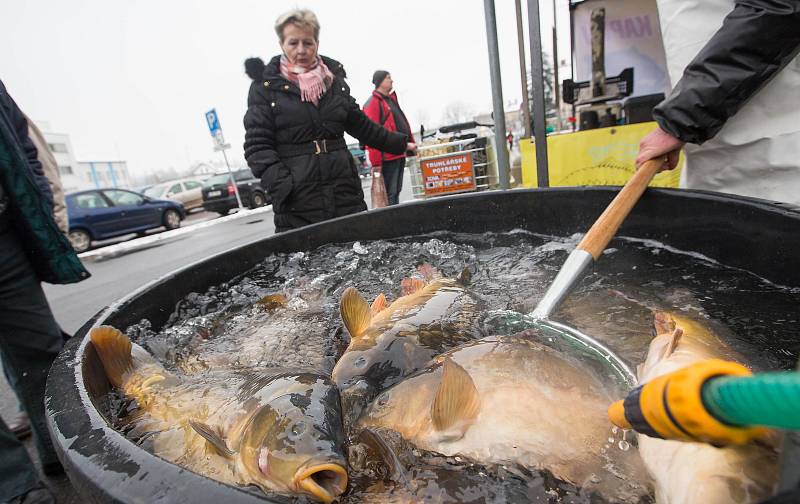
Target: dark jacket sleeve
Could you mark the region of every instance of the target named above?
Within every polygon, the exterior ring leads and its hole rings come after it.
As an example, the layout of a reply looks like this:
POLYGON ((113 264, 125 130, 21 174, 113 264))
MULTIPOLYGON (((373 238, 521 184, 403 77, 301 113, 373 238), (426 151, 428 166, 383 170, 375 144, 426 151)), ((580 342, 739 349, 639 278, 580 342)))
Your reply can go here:
POLYGON ((38 187, 49 203, 52 209, 53 203, 53 194, 48 180, 45 174, 42 166, 38 159, 36 147, 28 135, 28 124, 26 118, 17 105, 8 93, 2 82, 0 82, 0 103, 10 121, 13 132, 27 160, 32 177, 38 187))
POLYGON ((685 142, 700 144, 716 135, 728 119, 737 113, 741 107, 795 57, 800 49, 800 0, 736 0, 734 9, 725 19, 722 26, 687 67, 669 97, 654 109, 653 116, 663 130, 685 142))
POLYGON ((268 101, 261 81, 254 81, 251 85, 248 97, 248 108, 244 118, 245 135, 244 154, 248 165, 256 178, 260 178, 264 188, 272 194, 278 181, 278 175, 281 170, 282 163, 276 150, 274 116, 268 101))
POLYGON ((386 129, 374 122, 363 112, 354 99, 350 95, 349 100, 347 121, 345 129, 347 133, 358 139, 364 144, 384 152, 399 155, 404 153, 408 142, 413 140, 409 140, 408 136, 404 134, 390 131, 386 129))

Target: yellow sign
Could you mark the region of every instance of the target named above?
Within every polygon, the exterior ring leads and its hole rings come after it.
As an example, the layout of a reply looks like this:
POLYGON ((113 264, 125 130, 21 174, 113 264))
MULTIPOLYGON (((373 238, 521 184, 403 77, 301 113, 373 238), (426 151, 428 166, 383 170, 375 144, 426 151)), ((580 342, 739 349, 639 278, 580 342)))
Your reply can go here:
MULTIPOLYGON (((548 136, 547 141, 550 186, 624 185, 635 171, 635 161, 641 139, 657 127, 655 122, 619 126, 548 136)), ((524 187, 538 187, 537 179, 535 149, 532 139, 520 139, 520 146, 522 161, 522 178, 524 187)), ((678 187, 683 161, 682 154, 678 166, 675 170, 662 172, 656 175, 650 186, 659 187, 678 187)))

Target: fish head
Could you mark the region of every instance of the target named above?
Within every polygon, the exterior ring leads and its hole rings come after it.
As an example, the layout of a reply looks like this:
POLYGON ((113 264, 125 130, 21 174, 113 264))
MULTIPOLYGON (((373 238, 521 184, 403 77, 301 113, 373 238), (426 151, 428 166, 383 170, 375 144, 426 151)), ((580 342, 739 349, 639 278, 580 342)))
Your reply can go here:
POLYGON ((418 345, 415 338, 398 335, 384 334, 374 346, 363 350, 351 350, 342 355, 333 370, 332 377, 341 393, 346 427, 350 427, 366 406, 379 392, 388 388, 424 366, 434 354, 433 352, 418 345))
POLYGON ((243 434, 239 454, 242 469, 252 483, 262 488, 304 495, 322 502, 329 503, 346 491, 348 479, 346 460, 344 456, 344 438, 339 394, 334 384, 326 377, 321 376, 303 393, 289 393, 275 398, 260 407, 253 415, 243 434))
POLYGON ((434 386, 439 383, 435 376, 429 371, 413 377, 379 393, 365 408, 358 421, 357 428, 374 427, 386 428, 399 432, 403 432, 411 427, 429 423, 431 404, 436 391, 434 386))

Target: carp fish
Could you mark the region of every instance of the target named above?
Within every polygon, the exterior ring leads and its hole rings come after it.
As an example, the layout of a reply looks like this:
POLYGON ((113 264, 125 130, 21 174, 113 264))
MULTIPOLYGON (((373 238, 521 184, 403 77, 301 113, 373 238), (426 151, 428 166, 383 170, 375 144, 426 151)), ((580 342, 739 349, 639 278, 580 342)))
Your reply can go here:
MULTIPOLYGON (((733 503, 740 504, 760 502, 772 494, 777 483, 778 459, 774 449, 761 441, 747 445, 718 448, 707 444, 657 439, 639 434, 638 441, 640 454, 649 472, 655 481, 656 501, 660 504, 712 504, 733 503)), ((747 364, 743 356, 733 350, 715 334, 696 321, 672 313, 655 312, 654 323, 657 335, 650 344, 646 359, 637 369, 639 382, 643 383, 698 362, 710 359, 725 359, 747 364)))
POLYGON ((511 336, 493 336, 467 343, 438 357, 426 368, 383 392, 371 403, 357 423, 356 428, 387 429, 397 432, 419 448, 449 456, 459 455, 483 464, 517 464, 527 468, 548 470, 559 479, 582 487, 618 501, 637 502, 650 491, 641 481, 646 479, 646 473, 634 448, 623 450, 608 441, 613 431, 605 415, 607 404, 613 395, 608 386, 579 360, 537 342, 535 330, 511 336))
POLYGON ((344 290, 340 305, 342 320, 352 339, 332 371, 332 378, 341 391, 346 423, 350 420, 355 420, 366 405, 376 394, 426 365, 434 356, 459 344, 479 337, 473 326, 480 312, 479 301, 470 294, 465 287, 471 275, 466 268, 457 279, 443 278, 432 266, 424 265, 419 268, 427 279, 407 278, 402 281, 403 295, 390 304, 382 293, 370 305, 354 287, 344 290))
POLYGON ((131 415, 130 430, 145 433, 151 440, 155 454, 196 472, 230 484, 255 485, 267 492, 306 496, 329 504, 346 490, 348 477, 343 449, 343 437, 338 390, 327 376, 312 372, 294 371, 217 371, 195 376, 182 376, 171 373, 141 347, 113 327, 104 326, 91 330, 90 337, 110 382, 126 396, 135 400, 139 408, 131 415))

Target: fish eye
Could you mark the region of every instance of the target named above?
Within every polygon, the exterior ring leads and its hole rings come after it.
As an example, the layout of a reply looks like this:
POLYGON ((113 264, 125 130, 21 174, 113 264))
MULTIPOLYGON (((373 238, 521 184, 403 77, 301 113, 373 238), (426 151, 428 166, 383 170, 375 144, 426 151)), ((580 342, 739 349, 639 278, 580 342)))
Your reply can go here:
POLYGON ((376 402, 379 407, 383 407, 387 405, 389 401, 391 395, 387 392, 383 392, 378 398, 376 402))
POLYGON ((291 438, 295 438, 302 435, 306 430, 306 424, 303 420, 295 423, 291 427, 291 438))

